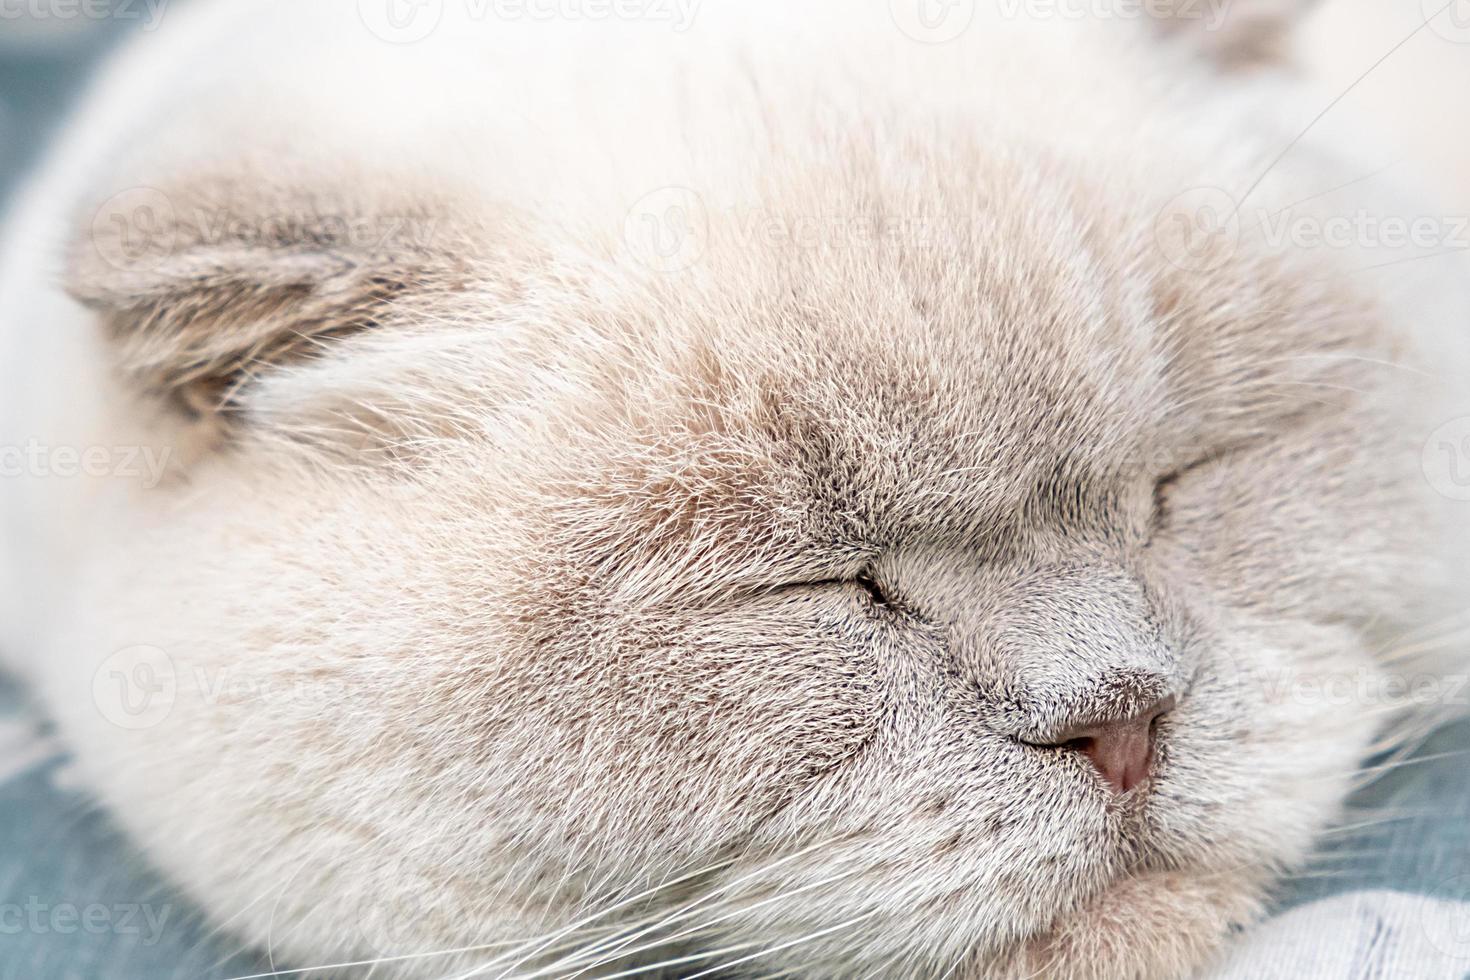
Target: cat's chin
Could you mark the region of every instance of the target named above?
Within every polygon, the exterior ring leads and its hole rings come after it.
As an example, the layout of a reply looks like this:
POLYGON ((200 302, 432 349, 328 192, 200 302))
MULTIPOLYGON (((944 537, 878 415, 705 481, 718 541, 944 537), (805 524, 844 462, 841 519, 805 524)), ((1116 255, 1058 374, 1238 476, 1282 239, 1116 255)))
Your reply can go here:
POLYGON ((976 963, 965 976, 972 980, 1002 977, 1012 980, 1045 976, 1054 980, 1148 980, 1192 976, 1218 952, 1232 933, 1257 920, 1261 916, 1262 877, 1252 873, 1163 871, 1141 873, 1122 879, 1055 923, 1051 929, 998 958, 976 963))

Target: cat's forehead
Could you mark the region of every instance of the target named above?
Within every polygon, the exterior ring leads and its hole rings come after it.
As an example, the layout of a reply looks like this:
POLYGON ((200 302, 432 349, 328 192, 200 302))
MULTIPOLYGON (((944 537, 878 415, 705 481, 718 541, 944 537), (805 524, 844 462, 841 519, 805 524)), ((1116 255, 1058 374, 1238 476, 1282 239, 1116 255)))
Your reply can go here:
POLYGON ((849 235, 748 241, 749 217, 733 212, 712 216, 707 256, 688 276, 666 281, 658 308, 669 311, 652 329, 710 349, 732 379, 765 376, 814 402, 835 394, 827 410, 860 419, 866 406, 895 422, 894 410, 906 404, 917 416, 982 414, 998 432, 1028 399, 1032 410, 1076 408, 1093 417, 1098 401, 1135 413, 1142 410, 1161 373, 1156 303, 1135 254, 1143 248, 1130 225, 1104 229, 1098 215, 1078 211, 1074 194, 1027 176, 991 184, 978 178, 922 193, 850 186, 802 198, 794 192, 761 199, 762 218, 775 228, 799 229, 821 222, 846 229, 849 235))
POLYGON ((661 304, 684 337, 670 371, 697 405, 722 407, 733 429, 752 411, 769 418, 766 430, 818 445, 827 452, 916 469, 1014 460, 1039 465, 1062 454, 1105 456, 1133 443, 1165 413, 1168 393, 1159 324, 1142 286, 1082 245, 1032 247, 951 225, 943 244, 884 244, 865 254, 771 255, 761 273, 733 286, 718 274, 661 304))
MULTIPOLYGON (((1090 203, 1079 187, 1021 181, 1003 185, 1011 194, 934 193, 887 202, 890 222, 908 214, 910 229, 859 243, 751 245, 733 224, 712 224, 701 266, 655 281, 656 301, 642 303, 630 356, 646 366, 625 368, 646 399, 636 411, 639 441, 657 444, 687 473, 705 472, 709 478, 668 481, 670 492, 698 485, 689 506, 717 508, 722 485, 733 507, 796 496, 857 526, 925 534, 999 524, 1040 498, 1068 495, 1097 502, 1096 518, 1124 487, 1272 433, 1305 413, 1331 409, 1323 384, 1360 383, 1341 374, 1354 362, 1329 356, 1359 343, 1368 317, 1349 295, 1245 253, 1207 274, 1179 268, 1161 254, 1148 221, 1117 202, 1090 203), (736 459, 760 460, 741 470, 736 459)), ((872 217, 874 204, 848 190, 819 196, 822 209, 777 203, 770 211, 784 220, 872 217)))
POLYGON ((669 567, 712 554, 737 555, 744 568, 759 568, 759 552, 784 555, 814 537, 860 544, 942 537, 972 543, 977 529, 1003 529, 1042 502, 1073 501, 1093 521, 1113 520, 1120 499, 1175 469, 1272 435, 1365 383, 1348 374, 1374 321, 1351 291, 1244 246, 1209 270, 1182 268, 1158 247, 1151 201, 1138 187, 1090 182, 1083 167, 978 157, 921 183, 854 164, 841 174, 810 167, 785 180, 765 181, 740 205, 702 199, 697 247, 673 269, 597 267, 549 332, 573 351, 556 353, 547 400, 574 400, 547 431, 527 443, 565 491, 567 549, 592 555, 591 541, 611 542, 598 568, 669 567), (847 235, 799 234, 814 227, 844 229, 847 235))
MULTIPOLYGON (((708 305, 687 294, 660 305, 685 336, 662 361, 649 351, 630 353, 644 368, 631 371, 623 431, 591 489, 626 526, 645 525, 710 546, 792 548, 809 536, 862 548, 918 540, 976 538, 980 528, 996 529, 1044 489, 1064 486, 1103 497, 1121 473, 1141 466, 1138 448, 1158 418, 1159 370, 1146 342, 1149 324, 1120 322, 1125 315, 1088 295, 1073 303, 1038 288, 987 303, 984 284, 947 285, 957 296, 916 296, 903 277, 929 275, 922 268, 899 272, 880 266, 764 291, 747 289, 736 301, 708 305)), ((594 471, 607 433, 600 429, 581 466, 594 471)))
POLYGON ((827 419, 832 437, 881 442, 967 458, 1030 459, 1047 468, 1063 457, 1106 464, 1144 444, 1228 442, 1322 406, 1323 383, 1359 384, 1351 355, 1372 353, 1377 313, 1356 289, 1250 240, 1201 264, 1184 262, 1160 234, 1156 194, 1136 185, 1099 183, 1079 164, 958 152, 965 169, 916 189, 905 175, 834 181, 820 191, 805 183, 762 199, 767 218, 778 228, 819 221, 858 231, 845 240, 751 242, 731 215, 712 215, 706 263, 669 302, 693 347, 707 340, 733 379, 761 378, 790 411, 801 405, 827 419))

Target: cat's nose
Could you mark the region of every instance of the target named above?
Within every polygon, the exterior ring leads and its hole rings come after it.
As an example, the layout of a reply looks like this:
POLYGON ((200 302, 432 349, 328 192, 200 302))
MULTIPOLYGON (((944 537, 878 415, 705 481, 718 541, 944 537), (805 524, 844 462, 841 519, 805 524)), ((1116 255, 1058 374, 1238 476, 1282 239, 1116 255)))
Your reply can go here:
POLYGON ((1159 718, 1174 708, 1176 699, 1167 696, 1135 716, 1125 719, 1082 724, 1060 732, 1050 746, 1074 750, 1085 756, 1112 789, 1119 794, 1128 792, 1149 777, 1154 755, 1156 724, 1159 718))

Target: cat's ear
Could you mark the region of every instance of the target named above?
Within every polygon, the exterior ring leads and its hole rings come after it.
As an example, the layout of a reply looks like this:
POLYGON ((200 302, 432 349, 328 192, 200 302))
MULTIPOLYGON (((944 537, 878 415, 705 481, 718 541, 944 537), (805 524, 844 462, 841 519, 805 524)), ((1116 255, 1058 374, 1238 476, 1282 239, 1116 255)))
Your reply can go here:
POLYGON ((145 394, 156 396, 200 418, 226 418, 244 390, 275 370, 330 355, 335 346, 364 333, 380 330, 418 308, 466 288, 463 242, 447 212, 406 194, 396 198, 342 191, 326 194, 262 188, 240 181, 211 179, 121 191, 85 214, 70 250, 67 283, 71 295, 96 313, 119 374, 145 394))
POLYGON ((1156 0, 1157 24, 1166 36, 1193 46, 1225 68, 1243 68, 1282 61, 1287 57, 1293 30, 1315 5, 1315 0, 1156 0))

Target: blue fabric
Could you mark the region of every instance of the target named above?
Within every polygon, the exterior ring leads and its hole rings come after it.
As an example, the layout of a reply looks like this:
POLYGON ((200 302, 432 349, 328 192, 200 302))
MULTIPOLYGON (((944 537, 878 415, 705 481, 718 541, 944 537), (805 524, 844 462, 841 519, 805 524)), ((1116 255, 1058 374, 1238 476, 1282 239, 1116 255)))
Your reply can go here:
POLYGON ((1392 889, 1470 903, 1470 725, 1469 721, 1443 728, 1400 765, 1389 759, 1378 764, 1394 766, 1353 797, 1344 830, 1331 835, 1317 863, 1283 895, 1283 904, 1292 905, 1351 890, 1392 889))
POLYGON ((266 967, 254 957, 238 953, 238 945, 212 935, 191 906, 153 872, 98 808, 65 781, 65 755, 45 724, 27 709, 16 687, 0 682, 0 980, 214 980, 264 972, 266 967))
MULTIPOLYGON (((0 681, 0 980, 223 980, 265 972, 268 966, 227 939, 212 934, 186 900, 162 881, 87 797, 67 783, 64 753, 15 688, 0 681)), ((1464 753, 1470 745, 1470 722, 1443 731, 1423 746, 1410 763, 1387 774, 1352 801, 1364 826, 1332 837, 1315 867, 1286 885, 1279 901, 1283 911, 1331 896, 1377 889, 1470 903, 1470 766, 1464 753)), ((0 44, 0 200, 36 153, 88 70, 117 34, 116 25, 99 24, 93 32, 46 51, 0 44)), ((1264 976, 1252 965, 1238 976, 1264 976)), ((1377 971, 1354 976, 1391 976, 1377 971)))

